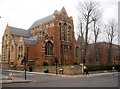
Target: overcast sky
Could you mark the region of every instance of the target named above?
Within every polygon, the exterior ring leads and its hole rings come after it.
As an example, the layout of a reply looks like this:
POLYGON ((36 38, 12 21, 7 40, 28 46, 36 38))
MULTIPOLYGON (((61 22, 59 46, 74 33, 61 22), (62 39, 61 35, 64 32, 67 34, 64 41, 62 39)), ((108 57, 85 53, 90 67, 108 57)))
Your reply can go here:
MULTIPOLYGON (((20 28, 27 29, 31 26, 34 22, 35 21, 44 17, 48 15, 53 14, 54 10, 61 10, 63 6, 64 6, 69 16, 73 16, 75 28, 75 33, 76 31, 77 17, 77 11, 76 7, 77 7, 79 1, 83 1, 81 0, 0 0, 0 17, 1 15, 0 22, 0 42, 2 42, 2 36, 4 32, 5 28, 8 22, 8 25, 20 28)), ((118 1, 120 0, 97 0, 100 1, 101 9, 103 11, 102 18, 103 22, 105 22, 105 23, 112 18, 118 19, 118 1)), ((0 46, 0 54, 1 52, 1 44, 0 46)))

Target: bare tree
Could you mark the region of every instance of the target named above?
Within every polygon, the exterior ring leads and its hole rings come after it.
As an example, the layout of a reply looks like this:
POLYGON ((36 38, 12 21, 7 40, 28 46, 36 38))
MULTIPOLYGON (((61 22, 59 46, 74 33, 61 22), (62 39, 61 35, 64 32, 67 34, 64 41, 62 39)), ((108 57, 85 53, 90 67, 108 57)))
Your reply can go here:
POLYGON ((117 32, 117 26, 115 20, 110 20, 112 21, 108 21, 110 22, 105 26, 106 28, 107 40, 109 44, 108 47, 108 63, 111 63, 112 57, 112 49, 113 41, 117 32))
POLYGON ((77 35, 78 35, 79 46, 80 52, 80 62, 83 63, 83 58, 82 60, 83 56, 83 52, 84 40, 84 31, 85 33, 83 26, 84 28, 84 24, 81 18, 78 18, 79 22, 78 27, 79 30, 77 31, 79 31, 77 35), (80 40, 79 41, 79 39, 80 39, 80 40))
POLYGON ((98 37, 98 36, 100 33, 100 29, 101 25, 102 25, 100 20, 101 18, 101 13, 102 13, 98 8, 94 11, 93 16, 93 31, 95 40, 94 38, 95 45, 96 44, 98 37))
POLYGON ((84 30, 84 26, 85 26, 84 22, 82 18, 78 17, 78 24, 77 28, 78 26, 78 31, 77 35, 83 37, 85 32, 84 30))
POLYGON ((101 28, 99 27, 102 27, 98 25, 100 24, 98 20, 99 20, 99 18, 95 18, 93 19, 93 23, 94 27, 93 25, 94 29, 93 27, 94 39, 94 60, 98 65, 99 60, 98 57, 99 53, 98 55, 97 42, 98 38, 101 32, 101 28))
POLYGON ((80 2, 79 5, 79 7, 77 8, 80 13, 80 16, 83 16, 80 18, 83 18, 82 21, 83 22, 85 26, 81 28, 84 29, 85 33, 84 31, 84 38, 85 40, 84 45, 83 56, 82 60, 83 58, 83 64, 85 64, 86 60, 85 62, 86 57, 86 53, 88 44, 88 37, 89 29, 91 28, 89 28, 92 22, 93 22, 93 17, 94 19, 97 15, 94 14, 96 10, 98 7, 98 3, 96 2, 89 1, 87 2, 82 2, 84 3, 80 2))

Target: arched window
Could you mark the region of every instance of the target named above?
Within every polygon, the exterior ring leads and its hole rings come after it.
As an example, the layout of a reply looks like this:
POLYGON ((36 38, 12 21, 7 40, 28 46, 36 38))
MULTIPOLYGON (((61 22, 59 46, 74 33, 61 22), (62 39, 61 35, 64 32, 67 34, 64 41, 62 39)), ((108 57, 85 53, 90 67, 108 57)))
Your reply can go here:
POLYGON ((12 44, 11 50, 12 52, 14 48, 12 44))
POLYGON ((60 35, 60 41, 61 39, 61 23, 59 23, 60 35))
POLYGON ((68 24, 64 23, 64 40, 67 40, 67 25, 68 24))
POLYGON ((79 57, 79 47, 77 45, 76 50, 76 57, 79 57))
POLYGON ((53 44, 49 41, 48 41, 45 46, 45 55, 53 55, 53 44))
POLYGON ((21 52, 23 52, 23 46, 21 44, 21 52))
POLYGON ((21 47, 19 45, 18 49, 20 53, 21 50, 21 47))
POLYGON ((92 63, 92 55, 91 48, 89 48, 88 52, 89 62, 92 63))
POLYGON ((68 37, 68 41, 72 40, 70 38, 71 33, 70 35, 71 29, 70 25, 68 28, 68 33, 67 31, 68 37))

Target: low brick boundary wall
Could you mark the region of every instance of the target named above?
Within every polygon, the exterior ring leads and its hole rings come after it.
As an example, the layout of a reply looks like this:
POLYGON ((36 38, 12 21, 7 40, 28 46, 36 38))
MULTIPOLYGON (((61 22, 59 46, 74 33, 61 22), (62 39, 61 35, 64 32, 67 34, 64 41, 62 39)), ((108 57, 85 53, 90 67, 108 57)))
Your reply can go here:
MULTIPOLYGON (((75 65, 73 66, 57 66, 57 71, 59 75, 60 73, 60 69, 63 69, 63 74, 70 75, 75 75, 82 74, 82 67, 79 65, 75 65)), ((49 71, 49 73, 56 73, 56 66, 37 66, 35 67, 34 67, 33 71, 38 72, 44 72, 45 69, 48 69, 49 71)))
MULTIPOLYGON (((60 72, 60 69, 63 69, 63 74, 68 75, 75 75, 82 74, 82 67, 79 65, 66 65, 62 66, 58 65, 57 68, 57 72, 58 74, 62 74, 62 72, 60 72)), ((49 71, 49 73, 54 73, 55 75, 56 71, 56 66, 33 66, 32 71, 33 72, 44 72, 45 69, 48 69, 49 71)), ((6 69, 10 70, 8 69, 13 70, 18 70, 23 71, 24 70, 24 66, 16 66, 18 67, 12 66, 7 65, 9 64, 4 64, 3 66, 2 64, 2 69, 6 69)), ((29 67, 27 67, 27 71, 29 71, 29 67)))

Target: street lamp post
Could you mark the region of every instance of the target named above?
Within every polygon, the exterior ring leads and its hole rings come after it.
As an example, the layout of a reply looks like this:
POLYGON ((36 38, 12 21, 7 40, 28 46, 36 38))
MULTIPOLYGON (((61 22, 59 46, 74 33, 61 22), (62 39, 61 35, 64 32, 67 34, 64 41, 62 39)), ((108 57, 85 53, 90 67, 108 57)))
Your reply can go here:
POLYGON ((26 68, 27 60, 25 56, 24 57, 21 62, 24 63, 24 69, 25 79, 26 81, 26 73, 27 69, 26 68))
POLYGON ((26 79, 26 60, 24 64, 25 66, 24 70, 25 72, 25 81, 26 79))

